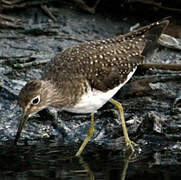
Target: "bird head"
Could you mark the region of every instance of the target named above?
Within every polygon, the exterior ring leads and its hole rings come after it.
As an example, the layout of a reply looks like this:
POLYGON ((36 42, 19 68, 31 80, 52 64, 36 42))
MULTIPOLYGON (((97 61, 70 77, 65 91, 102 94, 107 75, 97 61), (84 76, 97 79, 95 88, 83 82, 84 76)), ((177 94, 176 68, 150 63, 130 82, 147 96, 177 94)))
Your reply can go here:
POLYGON ((20 122, 19 125, 15 140, 15 144, 16 144, 20 136, 22 130, 25 124, 30 117, 35 114, 49 105, 48 101, 49 91, 48 83, 43 82, 45 81, 39 80, 35 80, 28 82, 22 89, 19 94, 19 99, 18 104, 22 107, 23 111, 23 117, 20 122))

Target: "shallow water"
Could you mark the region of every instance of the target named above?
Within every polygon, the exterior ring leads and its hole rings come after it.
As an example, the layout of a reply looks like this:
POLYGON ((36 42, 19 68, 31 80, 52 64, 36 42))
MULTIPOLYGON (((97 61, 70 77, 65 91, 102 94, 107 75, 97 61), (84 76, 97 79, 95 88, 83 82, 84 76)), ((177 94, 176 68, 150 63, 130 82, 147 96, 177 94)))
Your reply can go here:
POLYGON ((74 155, 76 151, 78 146, 72 145, 66 145, 60 144, 53 142, 42 142, 35 145, 0 145, 0 160, 1 164, 0 169, 0 178, 5 180, 14 179, 28 180, 33 179, 39 180, 40 179, 77 179, 115 179, 113 180, 122 179, 127 179, 131 180, 135 178, 141 180, 145 179, 169 180, 181 177, 180 171, 181 169, 179 163, 175 161, 173 154, 171 159, 168 154, 172 152, 165 151, 161 152, 148 151, 149 147, 144 147, 147 148, 147 154, 141 153, 136 156, 126 157, 125 154, 119 151, 113 151, 107 150, 93 144, 89 144, 86 151, 83 153, 82 157, 76 158, 74 155))

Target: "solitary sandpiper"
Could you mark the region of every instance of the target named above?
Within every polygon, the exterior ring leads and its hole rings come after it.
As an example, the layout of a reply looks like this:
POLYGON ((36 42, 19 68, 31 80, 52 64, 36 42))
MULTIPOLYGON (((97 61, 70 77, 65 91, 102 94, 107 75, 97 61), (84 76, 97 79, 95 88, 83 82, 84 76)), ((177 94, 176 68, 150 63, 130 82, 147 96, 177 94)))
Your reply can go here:
POLYGON ((122 105, 118 102, 112 99, 115 94, 133 75, 138 65, 142 64, 147 54, 154 49, 155 45, 163 30, 165 29, 169 22, 168 20, 162 20, 133 31, 127 34, 104 40, 98 40, 82 43, 62 51, 53 58, 41 80, 34 80, 27 83, 22 89, 19 95, 19 104, 23 110, 23 117, 20 122, 15 140, 15 144, 18 141, 21 131, 28 119, 30 117, 44 108, 49 106, 75 113, 91 113, 91 123, 86 137, 76 154, 79 157, 94 132, 94 113, 108 101, 115 105, 119 109, 122 124, 123 132, 127 149, 134 151, 134 147, 135 143, 129 139, 126 127, 122 105))

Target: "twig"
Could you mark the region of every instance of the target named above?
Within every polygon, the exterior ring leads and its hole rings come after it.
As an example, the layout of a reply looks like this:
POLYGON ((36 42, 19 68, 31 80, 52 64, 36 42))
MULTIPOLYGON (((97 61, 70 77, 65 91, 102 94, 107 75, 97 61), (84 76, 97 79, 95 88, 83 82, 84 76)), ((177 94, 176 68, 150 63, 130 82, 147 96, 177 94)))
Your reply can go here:
POLYGON ((171 74, 161 74, 153 75, 137 76, 133 77, 133 81, 136 80, 134 81, 138 80, 142 80, 146 82, 146 81, 149 82, 155 82, 153 83, 160 82, 164 82, 170 80, 181 80, 181 74, 175 73, 177 74, 173 73, 171 74))
POLYGON ((55 22, 58 20, 56 18, 48 8, 46 5, 42 5, 40 6, 45 13, 55 22))
POLYGON ((162 4, 151 1, 139 0, 138 0, 137 1, 142 3, 145 4, 150 4, 155 6, 161 9, 168 10, 168 11, 172 11, 181 13, 181 10, 179 9, 166 7, 161 5, 162 4))
POLYGON ((24 1, 22 0, 15 0, 11 1, 13 0, 10 1, 6 0, 2 0, 3 3, 9 5, 17 4, 18 3, 24 1))
POLYGON ((31 1, 23 0, 0 0, 1 5, 0 6, 0 11, 3 10, 10 9, 23 8, 32 6, 44 4, 50 2, 54 2, 58 0, 35 0, 31 1))
POLYGON ((146 64, 147 63, 143 64, 139 67, 146 69, 151 69, 149 68, 164 70, 179 71, 181 71, 181 64, 162 64, 150 63, 146 64))
POLYGON ((27 47, 24 47, 20 46, 22 47, 15 46, 9 43, 5 43, 12 48, 17 49, 21 49, 31 51, 37 51, 39 50, 35 49, 27 47))
POLYGON ((3 20, 9 21, 15 23, 24 23, 25 21, 21 19, 12 17, 2 14, 0 14, 0 19, 5 19, 3 20))
POLYGON ((0 36, 0 39, 8 39, 12 40, 19 39, 25 39, 25 36, 0 36))
POLYGON ((72 36, 68 35, 59 35, 54 37, 56 38, 54 39, 61 39, 72 40, 80 42, 85 42, 85 40, 76 38, 72 36))
POLYGON ((0 22, 0 28, 3 29, 22 29, 22 27, 20 26, 18 26, 13 23, 6 23, 0 22))
POLYGON ((39 36, 43 35, 50 36, 56 35, 59 33, 56 31, 52 30, 48 30, 44 28, 37 27, 33 27, 30 29, 24 29, 22 32, 22 33, 27 35, 28 34, 34 35, 35 36, 39 36))
POLYGON ((27 55, 15 56, 0 56, 0 61, 1 59, 5 59, 18 58, 23 58, 30 57, 34 54, 32 53, 31 53, 27 55))
POLYGON ((150 83, 164 82, 173 81, 178 80, 176 81, 181 81, 181 74, 166 74, 162 75, 158 74, 157 75, 141 76, 135 76, 133 77, 131 82, 127 84, 126 85, 122 90, 122 95, 125 96, 126 94, 126 96, 130 95, 129 96, 137 94, 137 95, 148 94, 152 93, 152 86, 151 88, 150 83))
POLYGON ((26 63, 23 63, 19 64, 21 63, 13 64, 14 69, 15 68, 24 68, 37 65, 45 64, 51 61, 50 59, 43 59, 45 60, 41 60, 37 61, 38 60, 26 63))

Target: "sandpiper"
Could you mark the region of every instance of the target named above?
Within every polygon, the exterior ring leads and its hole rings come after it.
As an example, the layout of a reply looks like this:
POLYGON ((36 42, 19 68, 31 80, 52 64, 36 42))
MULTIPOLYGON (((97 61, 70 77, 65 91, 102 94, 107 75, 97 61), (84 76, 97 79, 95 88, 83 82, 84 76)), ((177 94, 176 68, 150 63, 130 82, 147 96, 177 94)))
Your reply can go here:
POLYGON ((133 75, 138 65, 142 64, 146 56, 155 46, 159 37, 168 24, 168 19, 159 21, 133 31, 127 34, 104 40, 98 40, 82 43, 79 44, 62 51, 53 58, 41 80, 34 80, 27 83, 22 89, 19 95, 19 104, 23 110, 23 117, 19 125, 15 140, 15 144, 18 141, 21 131, 28 119, 30 117, 41 110, 49 106, 75 113, 91 113, 91 123, 86 137, 76 154, 79 157, 94 132, 94 113, 108 101, 115 105, 118 109, 120 113, 121 121, 127 149, 134 151, 134 147, 135 143, 129 139, 126 127, 122 105, 117 101, 113 100, 112 98, 116 93, 133 75))

